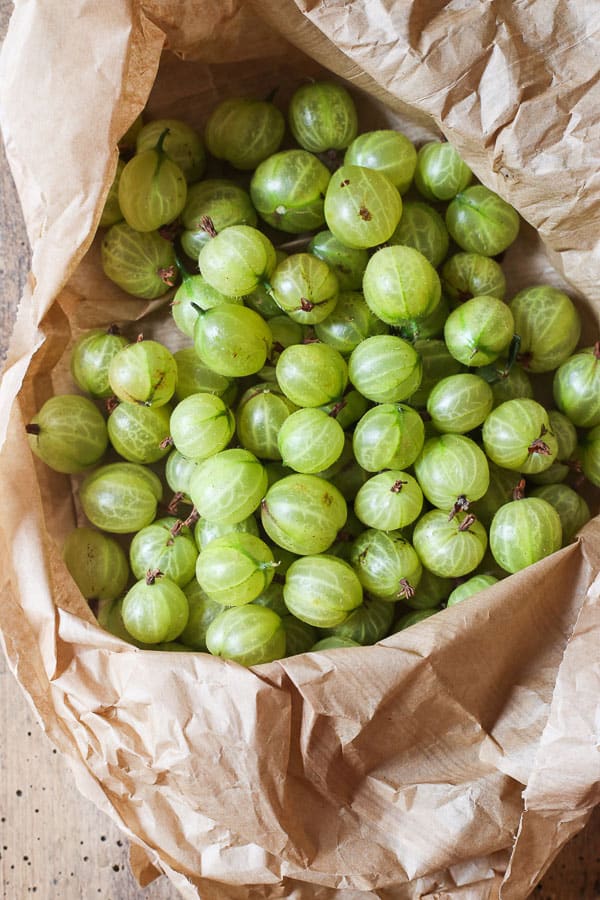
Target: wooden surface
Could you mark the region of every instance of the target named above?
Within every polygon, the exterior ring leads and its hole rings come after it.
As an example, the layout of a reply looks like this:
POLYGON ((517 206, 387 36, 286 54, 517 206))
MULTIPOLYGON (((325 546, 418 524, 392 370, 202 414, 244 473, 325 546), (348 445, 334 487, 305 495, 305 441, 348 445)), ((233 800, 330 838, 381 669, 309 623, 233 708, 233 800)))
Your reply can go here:
MULTIPOLYGON (((67 764, 47 740, 0 652, 0 880, 3 900, 20 900, 32 896, 42 900, 134 900, 171 900, 179 896, 166 879, 161 878, 142 891, 129 871, 127 842, 106 816, 77 792, 67 764)), ((0 277, 2 285, 2 303, 0 307, 0 355, 4 357, 22 284, 28 268, 28 246, 13 185, 0 148, 0 277)), ((588 827, 565 848, 531 896, 543 900, 600 900, 600 810, 588 827)), ((0 42, 6 31, 10 6, 9 0, 0 0, 0 42)))

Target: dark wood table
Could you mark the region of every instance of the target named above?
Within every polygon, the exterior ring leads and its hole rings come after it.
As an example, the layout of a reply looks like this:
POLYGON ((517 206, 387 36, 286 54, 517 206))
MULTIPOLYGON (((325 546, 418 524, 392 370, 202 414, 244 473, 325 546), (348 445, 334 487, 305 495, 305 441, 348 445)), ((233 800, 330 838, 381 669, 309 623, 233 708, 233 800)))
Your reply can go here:
MULTIPOLYGON (((179 895, 164 877, 144 889, 139 888, 129 869, 127 841, 107 817, 77 792, 67 763, 46 738, 0 652, 0 845, 0 876, 4 900, 23 900, 30 896, 45 900, 119 900, 172 900, 179 895)), ((4 358, 22 287, 29 266, 29 249, 15 189, 0 146, 0 274, 3 301, 0 305, 0 358, 4 358)), ((544 900, 600 900, 600 812, 591 822, 562 852, 531 896, 544 900)), ((4 38, 11 6, 10 0, 0 0, 0 41, 4 38)))

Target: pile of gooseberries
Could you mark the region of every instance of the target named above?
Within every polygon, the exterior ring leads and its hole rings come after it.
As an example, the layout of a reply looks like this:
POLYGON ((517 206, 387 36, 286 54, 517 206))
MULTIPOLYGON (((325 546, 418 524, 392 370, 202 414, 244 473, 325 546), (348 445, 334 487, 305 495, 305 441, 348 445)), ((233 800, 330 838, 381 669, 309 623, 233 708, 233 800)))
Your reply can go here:
POLYGON ((135 124, 123 141, 124 151, 101 218, 104 274, 134 298, 167 298, 182 347, 174 352, 157 340, 111 328, 83 333, 72 347, 71 370, 78 391, 49 399, 27 426, 32 451, 57 472, 83 475, 77 496, 87 523, 72 531, 63 549, 67 569, 106 629, 141 648, 204 651, 251 666, 301 652, 370 644, 475 594, 566 545, 591 516, 579 487, 585 479, 600 488, 600 342, 579 349, 581 320, 569 295, 549 285, 532 285, 509 299, 499 257, 517 237, 520 217, 508 203, 479 183, 451 144, 432 140, 417 150, 405 135, 390 129, 360 133, 352 96, 339 83, 315 82, 298 87, 285 118, 272 100, 228 99, 212 111, 203 136, 175 118, 135 124), (548 373, 553 373, 554 408, 540 401, 548 373))

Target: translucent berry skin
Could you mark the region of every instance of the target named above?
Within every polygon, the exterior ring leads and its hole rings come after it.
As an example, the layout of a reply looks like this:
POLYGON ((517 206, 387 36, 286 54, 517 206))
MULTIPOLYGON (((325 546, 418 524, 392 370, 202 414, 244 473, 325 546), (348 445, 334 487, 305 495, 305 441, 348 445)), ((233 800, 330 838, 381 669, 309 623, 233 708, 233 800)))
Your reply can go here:
POLYGON ((559 514, 549 502, 536 497, 531 497, 521 500, 516 500, 502 506, 495 515, 490 528, 490 548, 495 559, 502 568, 511 573, 515 573, 560 549, 562 542, 562 529, 559 514))
POLYGON ((273 155, 258 166, 252 178, 250 192, 253 204, 263 220, 275 228, 292 234, 315 230, 324 224, 324 197, 330 178, 330 172, 320 160, 305 150, 287 150, 273 155))
POLYGON ((545 500, 555 508, 560 517, 562 530, 562 545, 565 546, 574 540, 576 534, 591 517, 590 509, 584 498, 572 488, 564 484, 548 484, 535 488, 530 495, 545 500))
POLYGON ((432 616, 441 610, 439 608, 431 609, 428 608, 404 614, 397 619, 392 629, 392 634, 399 632, 416 624, 432 616))
POLYGON ((469 185, 472 179, 472 173, 453 145, 447 142, 431 141, 421 147, 417 155, 415 174, 415 185, 420 193, 429 201, 448 201, 452 199, 469 185))
POLYGON ((506 292, 506 280, 502 269, 498 262, 481 254, 461 252, 450 257, 442 268, 441 273, 442 289, 454 306, 476 296, 493 296, 503 300, 506 292))
POLYGON ((243 666, 252 666, 267 663, 284 657, 286 652, 286 634, 281 618, 273 610, 252 604, 224 610, 210 625, 206 634, 207 648, 211 654, 234 661, 243 666))
POLYGON ((521 477, 520 471, 503 468, 488 459, 490 482, 486 492, 471 508, 483 525, 488 528, 494 515, 501 506, 513 499, 513 495, 519 484, 521 477))
POLYGON ((405 605, 417 610, 438 608, 440 604, 448 597, 454 585, 453 579, 442 577, 433 573, 428 569, 423 566, 421 576, 415 590, 414 595, 410 597, 404 596, 402 601, 405 605))
POLYGON ((352 611, 344 622, 330 629, 323 629, 324 633, 331 638, 343 639, 352 641, 361 646, 372 645, 387 635, 394 616, 394 605, 382 599, 373 597, 365 597, 362 604, 356 610, 352 611))
POLYGON ((184 208, 187 194, 187 184, 182 170, 160 149, 149 149, 139 153, 127 163, 120 177, 118 190, 119 204, 124 218, 129 226, 139 232, 152 232, 175 219, 184 208))
POLYGON ((311 652, 321 652, 338 649, 357 647, 362 646, 358 642, 346 637, 335 635, 331 635, 316 642, 310 649, 311 652))
POLYGON ((185 628, 189 615, 189 608, 186 596, 176 584, 164 576, 159 576, 150 584, 145 579, 137 582, 128 592, 123 600, 122 615, 125 628, 137 640, 149 644, 156 644, 175 640, 185 628))
POLYGON ((303 557, 295 561, 288 570, 284 587, 284 600, 290 612, 302 621, 317 627, 326 628, 334 627, 346 620, 350 612, 359 607, 363 601, 363 590, 357 575, 348 563, 336 557, 324 554, 303 557))
POLYGON ((138 532, 134 537, 130 546, 129 557, 132 570, 137 579, 143 578, 148 570, 158 570, 177 585, 183 587, 189 583, 194 576, 198 551, 191 531, 186 526, 177 531, 178 520, 172 516, 158 519, 138 532))
POLYGON ((235 420, 232 412, 219 397, 206 393, 200 393, 191 395, 179 403, 173 411, 170 421, 170 432, 177 450, 190 460, 199 461, 225 449, 235 431, 235 420))
POLYGON ((308 474, 316 474, 332 466, 339 458, 344 447, 345 436, 340 424, 320 408, 303 408, 294 412, 282 423, 278 436, 278 445, 283 463, 298 472, 308 474))
POLYGON ((185 457, 174 448, 169 454, 165 467, 165 478, 169 487, 173 492, 182 494, 182 501, 191 503, 189 496, 189 483, 191 476, 195 470, 196 462, 185 457))
MULTIPOLYGON (((279 615, 283 617, 289 614, 283 598, 283 576, 281 583, 274 581, 261 591, 261 592, 252 602, 258 605, 264 606, 273 610, 279 615)), ((276 573, 283 575, 278 568, 276 573)))
POLYGON ((251 513, 248 517, 234 524, 222 524, 210 521, 202 518, 198 520, 194 529, 194 535, 198 549, 202 550, 213 540, 233 532, 243 532, 251 534, 258 537, 259 535, 257 519, 251 513))
POLYGON ((414 548, 402 535, 399 531, 385 531, 369 528, 361 533, 351 545, 349 561, 355 570, 364 589, 373 595, 382 598, 387 605, 393 608, 393 603, 399 599, 406 600, 418 586, 423 572, 422 565, 414 548))
POLYGON ((288 398, 284 396, 276 384, 261 383, 247 390, 241 398, 236 413, 238 438, 243 447, 262 459, 281 460, 281 455, 278 445, 278 434, 284 422, 297 408, 288 398))
POLYGON ((476 367, 487 365, 497 359, 500 354, 507 349, 514 333, 514 321, 510 309, 502 300, 489 296, 481 296, 467 301, 451 312, 444 326, 444 336, 448 349, 457 360, 467 366, 476 367))
POLYGON ((283 548, 299 555, 311 555, 323 553, 332 544, 347 518, 347 508, 345 500, 339 490, 318 476, 297 474, 284 477, 272 484, 261 505, 261 519, 263 527, 271 539, 283 548))
POLYGON ((462 364, 451 355, 446 346, 444 341, 436 339, 418 339, 413 346, 422 360, 422 379, 418 389, 407 399, 411 406, 417 408, 422 408, 426 407, 429 395, 437 383, 445 377, 461 373, 463 369, 462 364))
POLYGON ((194 331, 194 346, 201 361, 216 373, 229 377, 242 377, 259 372, 265 364, 272 346, 272 334, 267 324, 259 314, 246 307, 227 304, 200 313, 194 331))
POLYGON ((198 555, 196 566, 196 579, 209 598, 226 606, 241 606, 256 600, 271 583, 275 572, 276 562, 272 551, 266 543, 257 536, 244 532, 233 532, 214 539, 198 555))
POLYGON ((186 276, 177 290, 171 302, 171 310, 174 322, 180 331, 187 336, 193 338, 195 326, 198 318, 198 308, 205 310, 227 303, 242 305, 244 300, 240 297, 228 297, 211 287, 201 275, 186 276))
POLYGON ((423 494, 416 480, 408 473, 392 468, 369 478, 358 490, 354 503, 354 510, 357 517, 368 527, 387 531, 400 529, 409 525, 417 519, 421 511, 423 503, 423 494))
POLYGON ((513 315, 515 331, 521 338, 519 357, 521 363, 529 372, 546 372, 558 368, 574 351, 581 333, 581 321, 574 305, 566 294, 548 285, 540 285, 520 291, 510 302, 510 308, 513 315))
POLYGON ((360 291, 362 287, 362 279, 369 258, 367 249, 355 249, 347 247, 341 242, 327 229, 320 232, 313 237, 308 246, 308 251, 328 264, 335 273, 338 279, 340 291, 360 291))
POLYGON ((267 477, 264 467, 252 453, 243 449, 228 449, 220 452, 201 462, 190 480, 190 496, 200 516, 219 524, 236 524, 249 516, 259 505, 266 492, 267 486, 267 477))
POLYGON ((324 210, 328 229, 343 243, 351 248, 370 248, 386 242, 391 236, 398 225, 402 211, 402 200, 397 190, 387 177, 378 171, 357 166, 342 166, 331 178, 326 192, 324 210))
POLYGON ((497 578, 490 575, 483 574, 473 576, 453 590, 448 598, 447 603, 448 608, 478 593, 486 588, 498 582, 497 578))
POLYGON ((130 403, 120 403, 110 414, 107 425, 110 442, 119 455, 129 462, 145 464, 156 462, 166 456, 171 448, 167 445, 161 446, 162 442, 169 436, 171 407, 167 405, 159 407, 148 407, 130 403))
POLYGON ((585 435, 581 443, 583 472, 588 480, 597 487, 600 487, 600 426, 596 426, 585 435))
POLYGON ((408 246, 420 252, 430 263, 435 268, 441 264, 447 255, 449 243, 449 235, 442 216, 432 207, 425 203, 413 202, 404 202, 400 222, 389 240, 389 244, 408 246))
POLYGON ((114 394, 122 401, 158 407, 167 404, 174 394, 177 378, 177 365, 170 351, 164 345, 152 340, 143 340, 126 346, 112 358, 109 369, 109 383, 114 394))
POLYGON ((568 463, 576 454, 578 442, 578 435, 575 427, 568 417, 556 410, 548 410, 548 416, 550 424, 550 429, 556 439, 558 448, 556 458, 552 465, 543 471, 530 476, 530 481, 538 485, 544 485, 557 484, 565 480, 570 471, 568 463))
POLYGON ((446 214, 446 224, 450 235, 463 250, 488 256, 495 256, 508 248, 516 239, 519 229, 519 217, 517 212, 505 201, 492 191, 482 185, 477 185, 468 188, 457 195, 448 207, 446 214))
POLYGON ((121 222, 112 226, 105 235, 101 247, 103 270, 106 276, 126 292, 138 298, 152 300, 164 295, 174 283, 175 263, 175 254, 171 243, 163 238, 155 231, 143 233, 136 231, 125 222, 121 222))
POLYGON ((191 259, 197 259, 202 247, 211 240, 211 236, 204 226, 207 218, 211 221, 215 231, 219 233, 228 227, 235 225, 255 226, 258 218, 248 193, 233 182, 226 179, 205 179, 189 187, 185 206, 181 215, 181 220, 185 229, 181 236, 182 248, 191 259))
POLYGON ((418 329, 410 328, 405 335, 413 341, 416 334, 418 336, 415 344, 420 340, 425 340, 434 338, 438 338, 442 335, 444 326, 450 310, 446 297, 442 294, 440 301, 431 314, 420 320, 418 324, 418 329))
POLYGON ((29 444, 32 451, 53 470, 67 474, 80 472, 97 463, 103 456, 108 445, 107 428, 103 417, 91 400, 78 395, 58 395, 48 399, 27 427, 29 444))
POLYGON ((373 255, 367 265, 363 280, 363 290, 366 303, 377 317, 388 324, 399 326, 416 322, 432 313, 440 301, 441 293, 439 277, 430 262, 419 251, 407 246, 393 246, 384 248, 373 255))
POLYGON ((558 443, 550 428, 550 423, 547 411, 536 401, 525 398, 505 402, 492 411, 484 422, 482 436, 485 451, 489 458, 499 466, 528 474, 534 474, 548 468, 555 461, 558 450, 558 443))
POLYGON ((125 337, 110 330, 96 329, 82 335, 75 344, 71 353, 71 373, 78 386, 84 391, 98 398, 105 398, 111 396, 112 392, 108 379, 108 371, 112 358, 129 343, 125 337))
MULTIPOLYGON (((534 395, 533 385, 527 373, 517 363, 510 368, 509 372, 502 372, 497 380, 490 382, 495 407, 508 400, 525 398, 529 399, 533 399, 534 395)), ((499 369, 504 365, 503 360, 498 359, 499 369)))
POLYGON ((334 310, 337 302, 339 290, 337 278, 334 273, 325 262, 308 253, 300 253, 289 256, 276 267, 271 279, 272 295, 279 307, 291 317, 293 321, 303 324, 315 324, 322 321, 334 310))
POLYGON ((317 639, 318 632, 313 626, 303 622, 291 614, 287 614, 281 617, 286 634, 286 656, 291 656, 310 651, 317 639))
POLYGON ((306 150, 316 153, 334 149, 345 149, 356 137, 358 126, 356 109, 352 98, 346 89, 338 84, 330 82, 312 82, 299 88, 293 95, 288 108, 288 120, 291 132, 298 144, 306 150))
POLYGON ((376 335, 365 340, 352 352, 348 364, 348 371, 350 380, 356 389, 367 398, 379 403, 390 403, 399 402, 411 396, 420 385, 422 374, 422 363, 418 354, 409 343, 394 335, 376 335))
POLYGON ((315 333, 320 340, 330 345, 343 354, 350 354, 365 338, 378 334, 386 334, 389 330, 388 326, 377 317, 369 308, 359 292, 348 292, 339 293, 335 307, 324 320, 315 325, 315 333))
POLYGON ((423 449, 414 466, 415 474, 424 494, 433 505, 445 511, 451 511, 458 497, 465 497, 469 502, 475 501, 484 496, 489 486, 489 466, 485 455, 479 446, 468 437, 458 434, 443 434, 425 442, 423 449))
POLYGON ((216 373, 201 361, 193 347, 187 347, 177 351, 173 354, 177 367, 177 380, 174 397, 179 401, 194 393, 210 393, 222 397, 225 403, 231 403, 233 399, 228 399, 230 394, 235 399, 236 388, 235 383, 231 378, 216 373))
POLYGON ((482 525, 476 520, 465 530, 460 530, 467 514, 459 512, 450 522, 446 511, 435 509, 423 515, 416 524, 413 534, 413 545, 424 565, 434 574, 444 577, 462 577, 477 568, 483 558, 487 545, 487 535, 482 525))
POLYGON ((348 381, 348 368, 344 359, 338 351, 324 343, 291 345, 281 353, 276 365, 276 378, 283 392, 296 406, 317 407, 337 400, 344 394, 348 381))
POLYGON ((230 98, 218 104, 209 117, 205 131, 205 139, 208 150, 215 158, 227 160, 234 168, 245 171, 253 170, 264 160, 277 151, 284 135, 285 123, 282 113, 270 102, 246 98, 230 98))
POLYGON ((119 598, 115 600, 100 600, 98 604, 97 620, 99 625, 105 630, 116 637, 132 645, 146 648, 150 646, 135 640, 129 632, 125 628, 122 617, 122 612, 123 598, 119 598))
POLYGON ((324 410, 327 414, 336 419, 345 431, 348 429, 360 419, 370 407, 369 401, 356 390, 348 390, 340 400, 324 404, 320 408, 324 410))
POLYGON ((83 526, 73 530, 66 539, 63 549, 63 558, 70 573, 84 597, 89 600, 96 599, 114 600, 123 592, 129 577, 129 568, 124 551, 115 540, 96 530, 83 526))
POLYGON ((223 605, 210 600, 194 578, 182 589, 188 601, 189 611, 188 621, 184 629, 179 636, 179 641, 187 647, 195 650, 206 651, 206 633, 210 624, 223 610, 223 605))
POLYGON ((434 425, 439 432, 465 434, 482 424, 493 407, 494 399, 491 387, 482 377, 468 373, 462 373, 445 377, 432 389, 427 402, 427 409, 434 425))
POLYGON ((132 463, 114 463, 100 467, 87 476, 80 489, 80 498, 84 513, 92 524, 104 531, 126 534, 138 531, 152 522, 156 515, 157 503, 162 497, 162 487, 159 479, 152 471, 140 465, 132 463))
POLYGON ((274 247, 267 237, 256 229, 245 225, 234 225, 223 230, 202 247, 199 256, 199 265, 201 273, 211 286, 226 296, 242 296, 251 292, 264 280, 270 277, 276 265, 276 256, 274 247))
POLYGON ((592 428, 600 425, 600 342, 594 346, 585 348, 571 357, 559 367, 555 374, 553 384, 554 398, 558 407, 577 427, 592 428))
POLYGON ((357 423, 353 436, 353 450, 359 464, 369 472, 377 472, 383 469, 403 469, 413 464, 423 447, 425 431, 422 418, 411 406, 399 404, 380 404, 367 411, 357 423))
POLYGON ((412 182, 417 160, 417 153, 413 144, 405 135, 400 132, 389 129, 384 129, 364 133, 357 136, 347 149, 344 159, 344 165, 357 165, 362 167, 375 169, 385 174, 401 194, 405 194, 412 182))
POLYGON ((143 126, 137 136, 136 143, 136 150, 138 154, 144 151, 153 149, 166 129, 170 132, 165 137, 163 144, 164 153, 181 169, 187 182, 192 183, 202 178, 206 167, 206 153, 201 139, 197 132, 186 123, 180 120, 170 118, 154 120, 143 126))

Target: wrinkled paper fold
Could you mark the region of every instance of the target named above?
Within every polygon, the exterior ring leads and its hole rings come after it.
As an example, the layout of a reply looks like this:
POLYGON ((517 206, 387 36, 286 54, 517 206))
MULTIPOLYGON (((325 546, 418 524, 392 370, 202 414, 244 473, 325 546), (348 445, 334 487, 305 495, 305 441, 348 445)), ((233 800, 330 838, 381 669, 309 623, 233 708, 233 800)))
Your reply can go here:
POLYGON ((600 14, 593 4, 428 3, 199 0, 145 2, 68 0, 58 5, 22 0, 16 5, 1 59, 2 128, 32 247, 32 270, 18 314, 0 394, 3 584, 0 631, 12 669, 51 738, 70 761, 79 789, 115 819, 132 841, 132 865, 142 885, 164 871, 186 899, 311 898, 326 900, 430 898, 523 900, 564 843, 583 826, 598 801, 597 706, 600 693, 600 518, 590 521, 575 544, 469 600, 371 647, 303 655, 247 670, 209 655, 139 651, 99 629, 61 561, 61 541, 80 518, 77 483, 47 469, 29 453, 23 424, 54 391, 69 391, 68 349, 82 331, 118 320, 132 336, 141 328, 173 342, 165 300, 147 304, 122 294, 101 272, 96 227, 116 164, 116 142, 148 101, 149 115, 181 117, 201 129, 217 99, 238 94, 263 96, 276 86, 281 104, 306 77, 324 77, 324 66, 347 83, 357 99, 362 129, 390 123, 420 142, 441 132, 454 142, 481 181, 513 203, 528 223, 504 260, 511 292, 542 279, 568 288, 583 315, 586 345, 597 339, 600 319, 600 204, 598 92, 600 14))

